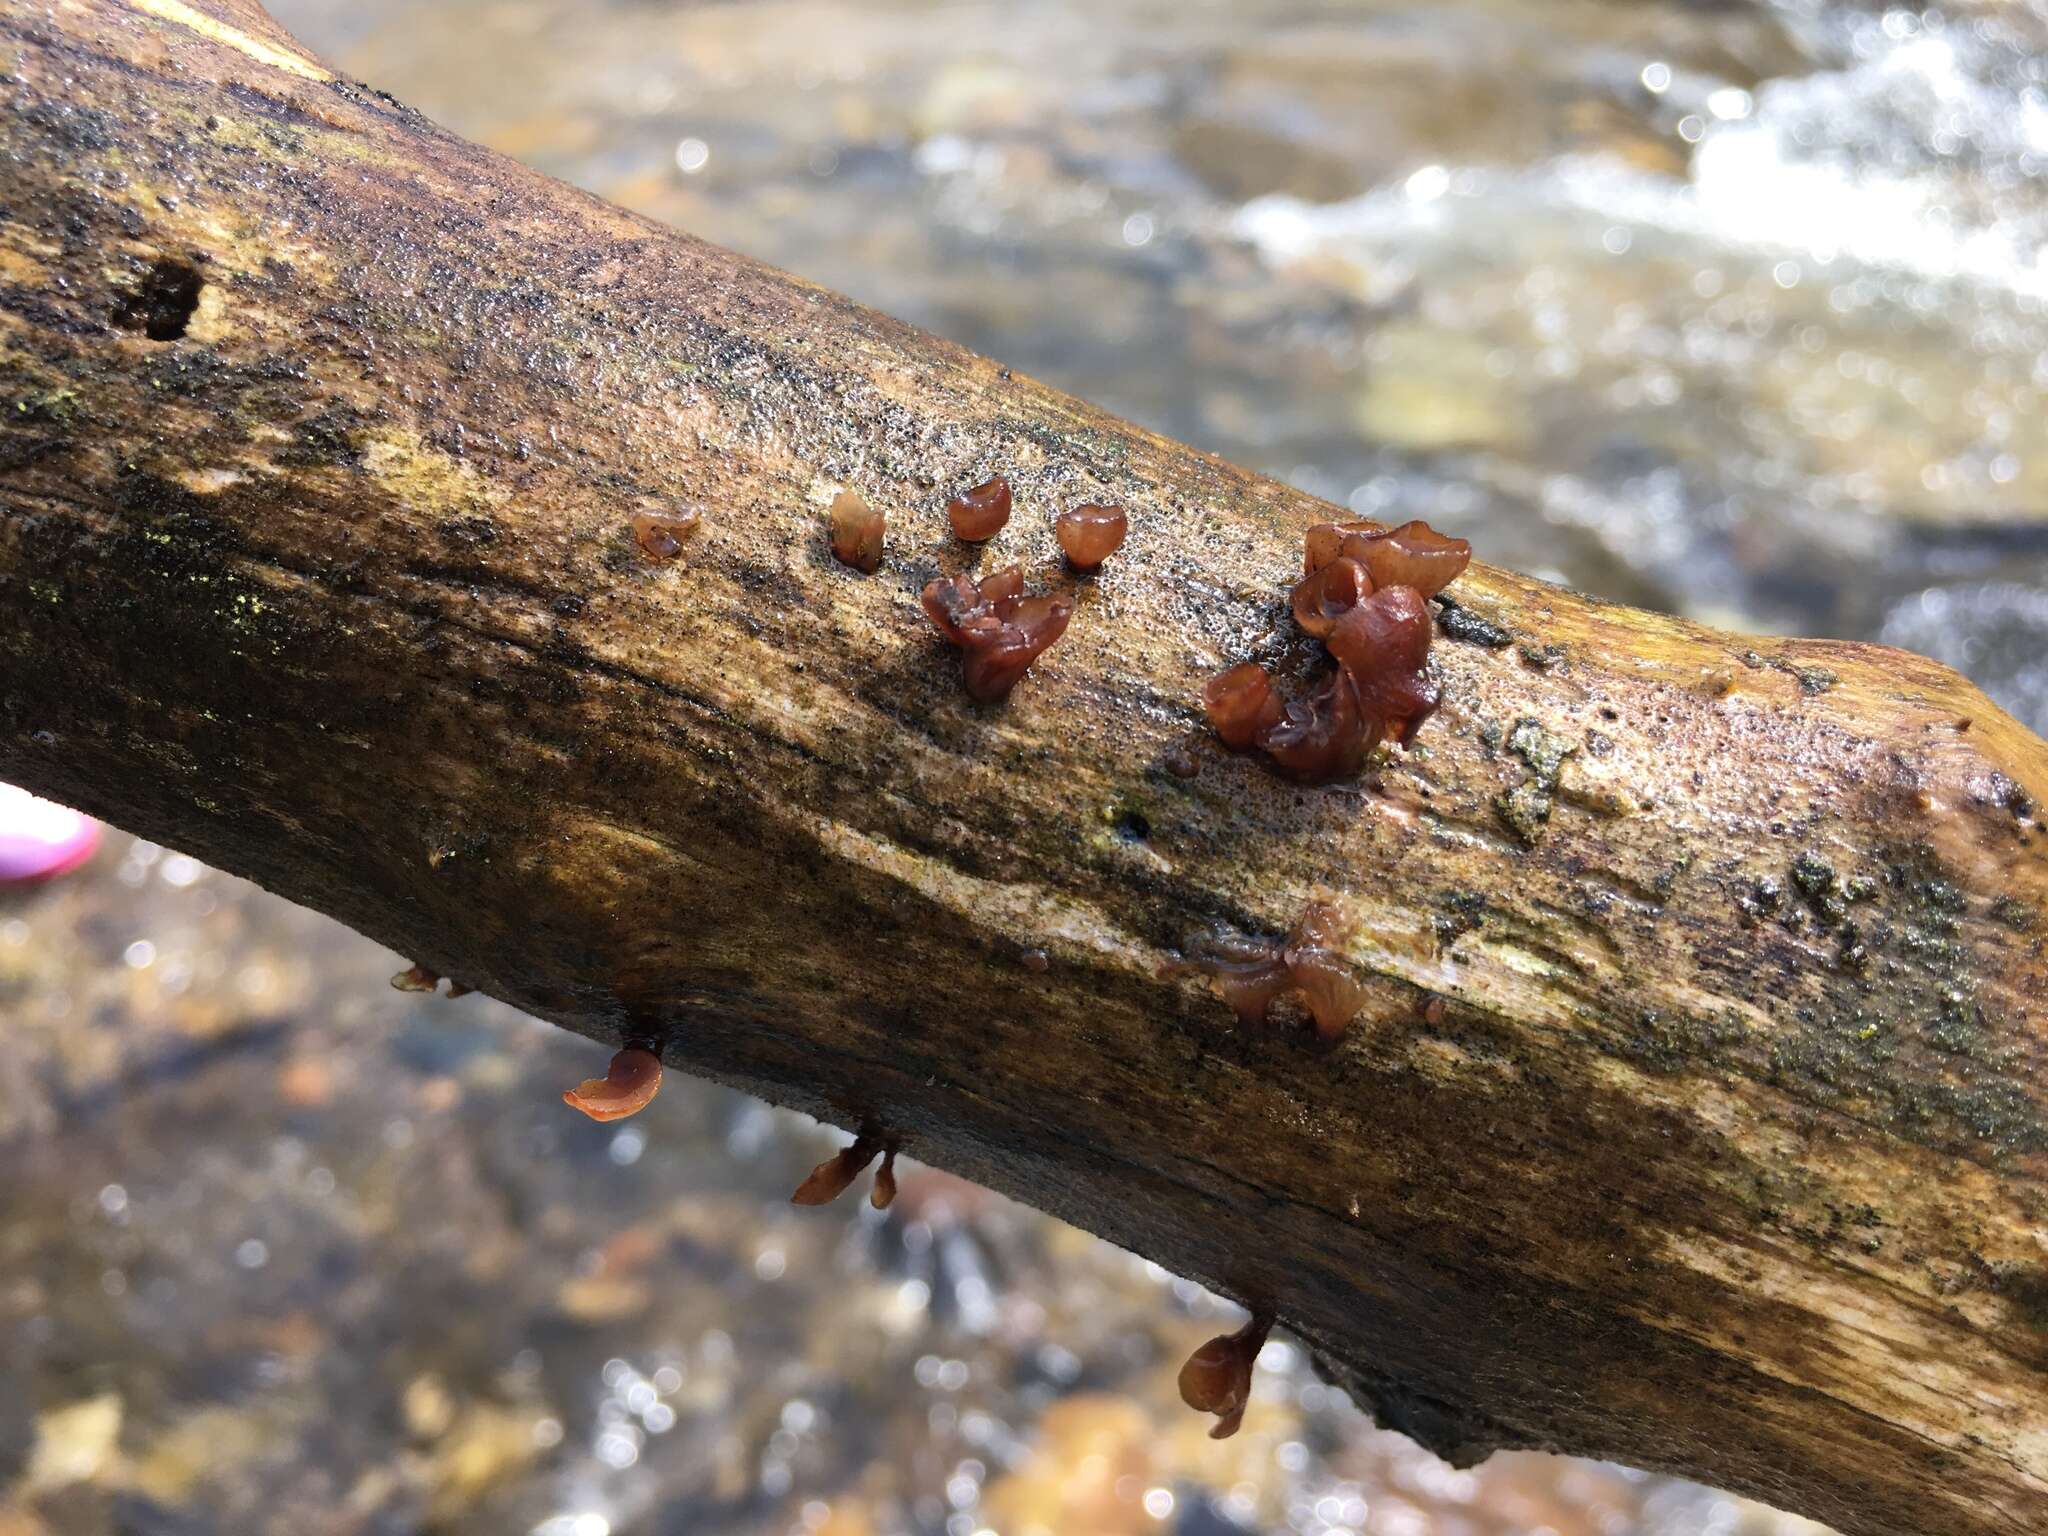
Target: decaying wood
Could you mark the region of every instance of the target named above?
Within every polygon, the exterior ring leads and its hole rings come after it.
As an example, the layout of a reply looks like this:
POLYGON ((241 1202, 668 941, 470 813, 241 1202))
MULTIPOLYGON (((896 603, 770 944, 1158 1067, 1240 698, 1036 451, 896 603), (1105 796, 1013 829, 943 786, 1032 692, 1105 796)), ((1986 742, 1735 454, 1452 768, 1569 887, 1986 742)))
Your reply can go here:
POLYGON ((2048 1523, 2048 1119, 2041 1038, 2048 750, 1949 671, 1886 650, 1727 636, 1479 567, 1458 583, 1435 650, 1447 705, 1420 741, 1354 786, 1301 790, 1203 741, 1196 700, 1205 674, 1277 646, 1312 499, 1157 438, 832 295, 634 218, 467 144, 315 63, 246 0, 57 0, 0 15, 0 390, 0 772, 330 912, 432 968, 600 1040, 656 1036, 669 1062, 901 1143, 1279 1315, 1378 1416, 1455 1459, 1520 1445, 1594 1453, 1734 1486, 1858 1532, 2031 1532, 2048 1523), (974 707, 914 599, 923 581, 975 558, 945 532, 948 494, 1004 472, 1020 511, 985 559, 1023 558, 1079 600, 1071 630, 1003 708, 974 707), (1316 899, 1335 905, 1377 1000, 1334 1052, 1234 1027, 1220 1002, 1162 962, 1211 927, 1280 934, 1316 899), (1130 542, 1093 581, 1051 567, 1050 513, 1084 499, 1128 507, 1130 542), (845 486, 890 516, 888 559, 872 578, 830 560, 821 519, 845 486), (680 563, 652 564, 633 545, 634 514, 681 503, 705 519, 680 563), (1191 739, 1199 773, 1166 771, 1191 739))

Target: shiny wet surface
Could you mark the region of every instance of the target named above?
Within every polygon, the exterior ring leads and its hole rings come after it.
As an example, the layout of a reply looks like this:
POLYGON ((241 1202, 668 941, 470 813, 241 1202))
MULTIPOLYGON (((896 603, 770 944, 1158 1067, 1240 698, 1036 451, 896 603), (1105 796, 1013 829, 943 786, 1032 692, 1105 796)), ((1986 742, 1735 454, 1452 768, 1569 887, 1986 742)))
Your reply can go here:
MULTIPOLYGON (((1496 561, 1724 624, 1892 640, 1956 663, 2037 728, 2048 725, 2048 445, 2043 438, 2048 23, 2033 9, 1468 0, 1421 4, 657 4, 647 0, 277 0, 275 14, 327 57, 462 131, 680 227, 816 278, 1166 431, 1379 516, 1424 516, 1496 561)), ((1513 1455, 1461 1474, 1367 1424, 1279 1337, 1265 1352, 1244 1433, 1218 1445, 1173 1389, 1180 1360, 1240 1316, 1135 1258, 907 1163, 895 1208, 791 1209, 787 1194, 840 1137, 674 1074, 647 1113, 602 1127, 559 1102, 605 1053, 490 1003, 394 993, 400 958, 188 859, 118 835, 86 872, 0 905, 0 1535, 117 1531, 942 1533, 1307 1533, 1700 1536, 1799 1528, 1720 1495, 1595 1464, 1513 1455)))

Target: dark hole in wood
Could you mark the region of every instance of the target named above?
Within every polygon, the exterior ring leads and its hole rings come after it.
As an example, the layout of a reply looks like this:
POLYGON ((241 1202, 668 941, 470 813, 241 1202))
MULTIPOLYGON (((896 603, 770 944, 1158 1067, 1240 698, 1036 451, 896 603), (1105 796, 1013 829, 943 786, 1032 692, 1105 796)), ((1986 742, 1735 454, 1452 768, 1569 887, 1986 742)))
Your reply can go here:
POLYGON ((203 280, 199 270, 188 262, 163 256, 151 267, 135 293, 125 298, 116 313, 116 322, 128 329, 141 329, 151 340, 166 341, 182 338, 199 301, 203 280))

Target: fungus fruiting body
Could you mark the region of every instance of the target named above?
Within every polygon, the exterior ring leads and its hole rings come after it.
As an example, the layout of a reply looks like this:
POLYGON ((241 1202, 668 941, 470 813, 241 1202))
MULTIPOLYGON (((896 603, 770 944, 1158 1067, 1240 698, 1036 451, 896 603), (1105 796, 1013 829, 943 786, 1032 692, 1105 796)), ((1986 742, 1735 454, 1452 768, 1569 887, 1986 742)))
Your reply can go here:
POLYGON ((1178 1376, 1178 1387, 1183 1400, 1190 1408, 1217 1416, 1218 1422, 1211 1430, 1211 1439, 1227 1439, 1240 1428, 1250 1398, 1253 1369, 1274 1322, 1270 1315, 1256 1315, 1237 1332, 1212 1338, 1199 1347, 1185 1362, 1178 1376))
POLYGON ((1252 746, 1260 732, 1279 721, 1283 708, 1273 689, 1270 674, 1257 663, 1245 662, 1209 679, 1203 689, 1204 707, 1213 728, 1226 745, 1240 750, 1252 746))
POLYGON ((643 512, 634 517, 632 525, 635 541, 643 556, 650 561, 664 563, 678 559, 686 541, 700 526, 700 515, 694 511, 685 510, 672 513, 643 512))
POLYGON ((1367 994, 1349 962, 1337 947, 1338 921, 1335 909, 1323 903, 1311 904, 1285 944, 1282 956, 1289 978, 1301 991, 1319 1037, 1328 1042, 1341 1036, 1365 1004, 1367 994))
POLYGON ((1465 570, 1472 556, 1469 541, 1440 534, 1419 518, 1391 530, 1370 519, 1318 524, 1305 537, 1305 571, 1312 575, 1338 558, 1351 558, 1365 567, 1374 587, 1408 586, 1417 589, 1424 598, 1434 596, 1465 570))
POLYGON ((1056 537, 1067 560, 1078 571, 1093 572, 1123 544, 1128 528, 1128 516, 1121 507, 1092 503, 1078 506, 1060 515, 1055 522, 1056 537))
POLYGON ((1288 993, 1299 993, 1311 1016, 1317 1037, 1328 1044, 1342 1036, 1365 1004, 1368 992, 1339 946, 1342 926, 1336 909, 1321 902, 1310 904, 1289 935, 1278 940, 1225 936, 1211 937, 1200 944, 1194 958, 1171 965, 1168 973, 1199 973, 1246 1026, 1264 1025, 1273 1004, 1288 993))
POLYGON ((1326 639, 1340 619, 1375 588, 1366 566, 1353 559, 1339 556, 1305 576, 1292 590, 1292 609, 1297 624, 1306 632, 1319 639, 1326 639))
POLYGON ((968 542, 980 542, 991 538, 1007 524, 1012 511, 1012 492, 1006 478, 997 476, 952 498, 946 508, 955 537, 968 542))
POLYGON ((873 508, 855 491, 847 489, 836 494, 830 510, 830 540, 833 554, 841 563, 871 574, 879 567, 882 556, 886 520, 883 513, 873 508))
MULTIPOLYGON (((414 993, 431 994, 436 992, 443 977, 420 964, 414 964, 406 970, 391 976, 391 985, 397 990, 414 993)), ((451 1000, 463 997, 475 991, 474 987, 450 980, 446 996, 451 1000)))
POLYGON ((1440 694, 1424 671, 1433 632, 1433 620, 1418 588, 1394 585, 1371 593, 1339 618, 1326 637, 1325 643, 1351 681, 1361 707, 1404 747, 1412 741, 1416 729, 1436 710, 1440 694))
POLYGON ((1361 709, 1359 697, 1348 670, 1340 666, 1304 695, 1284 704, 1279 719, 1258 732, 1253 743, 1285 774, 1306 783, 1324 783, 1355 776, 1382 735, 1381 723, 1361 709))
POLYGON ((1302 695, 1283 701, 1270 674, 1255 662, 1241 664, 1211 678, 1204 688, 1204 709, 1219 738, 1232 748, 1260 750, 1280 773, 1311 784, 1356 776, 1377 744, 1389 737, 1405 748, 1438 705, 1438 690, 1425 671, 1434 623, 1426 601, 1463 571, 1471 558, 1468 542, 1439 534, 1418 519, 1391 530, 1369 520, 1317 524, 1304 537, 1304 575, 1291 590, 1292 613, 1301 630, 1323 642, 1337 667, 1302 695))
POLYGON ((882 1162, 876 1174, 870 1193, 870 1204, 876 1210, 885 1211, 893 1204, 897 1191, 895 1168, 896 1150, 892 1147, 884 1152, 882 1162))
POLYGON ((606 1122, 628 1117, 646 1107, 655 1097, 662 1079, 662 1067, 659 1056, 644 1047, 627 1047, 612 1057, 605 1077, 588 1079, 563 1094, 564 1102, 594 1120, 606 1122))
MULTIPOLYGON (((862 1135, 840 1152, 816 1165, 792 1195, 790 1203, 806 1206, 825 1205, 838 1198, 883 1149, 876 1138, 862 1135)), ((893 1183, 893 1168, 889 1174, 893 1183)))
POLYGON ((1178 971, 1191 971, 1204 975, 1217 995, 1222 998, 1248 1027, 1262 1024, 1273 1002, 1291 988, 1282 944, 1254 939, 1222 938, 1211 941, 1197 959, 1171 967, 1178 971))
POLYGON ((391 976, 391 985, 397 990, 415 993, 432 993, 439 987, 440 975, 416 963, 406 970, 391 976))
POLYGON ((963 651, 966 689, 979 702, 996 702, 1007 696, 1035 660, 1064 634, 1073 610, 1072 599, 1063 595, 1024 596, 1022 570, 1011 566, 977 582, 968 574, 934 580, 923 590, 923 609, 944 637, 963 651))

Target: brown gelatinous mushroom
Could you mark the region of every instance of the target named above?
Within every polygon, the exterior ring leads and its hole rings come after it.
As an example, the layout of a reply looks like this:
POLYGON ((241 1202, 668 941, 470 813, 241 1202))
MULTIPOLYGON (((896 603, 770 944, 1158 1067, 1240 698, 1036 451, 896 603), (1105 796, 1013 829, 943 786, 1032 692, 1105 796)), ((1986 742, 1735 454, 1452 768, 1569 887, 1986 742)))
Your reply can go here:
POLYGON ((1326 903, 1312 903, 1284 946, 1284 958, 1289 978, 1301 991, 1314 1021, 1317 1036, 1328 1043, 1341 1036, 1364 1006, 1369 994, 1336 944, 1341 936, 1337 911, 1326 903))
POLYGON ((654 1098, 662 1081, 662 1067, 659 1056, 645 1047, 628 1047, 612 1056, 605 1078, 588 1079, 563 1094, 564 1102, 596 1121, 607 1122, 627 1117, 646 1107, 654 1098))
POLYGON ((1339 1038, 1362 1010, 1370 994, 1341 949, 1342 927, 1338 911, 1326 903, 1311 903, 1284 941, 1217 934, 1195 942, 1192 958, 1169 963, 1164 974, 1200 974, 1248 1027, 1263 1024, 1275 1000, 1298 990, 1312 1015, 1317 1036, 1327 1043, 1339 1038))
POLYGON ((1375 587, 1402 585, 1416 588, 1425 597, 1434 596, 1466 569, 1472 556, 1469 541, 1440 534, 1423 520, 1412 520, 1391 530, 1369 518, 1314 525, 1304 539, 1305 569, 1312 575, 1340 557, 1356 560, 1366 568, 1375 587))
POLYGON ((885 1211, 892 1205, 897 1193, 895 1166, 896 1150, 892 1147, 884 1151, 882 1163, 876 1174, 870 1193, 870 1204, 877 1211, 885 1211))
POLYGON ((1079 572, 1093 572, 1123 544, 1128 528, 1128 518, 1122 507, 1091 503, 1078 506, 1060 515, 1055 522, 1056 537, 1069 563, 1079 572))
POLYGON ((1232 747, 1257 746, 1278 770, 1302 782, 1319 784, 1356 775, 1380 740, 1390 734, 1405 748, 1439 703, 1438 689, 1425 670, 1435 624, 1426 601, 1467 568, 1470 543, 1439 534, 1419 519, 1391 529, 1369 518, 1313 525, 1304 536, 1304 575, 1290 591, 1292 614, 1302 631, 1321 640, 1339 665, 1308 694, 1282 704, 1264 667, 1248 661, 1208 680, 1203 691, 1205 711, 1218 736, 1232 747))
POLYGON ((1350 678, 1361 709, 1405 747, 1439 703, 1438 688, 1424 673, 1433 631, 1432 616, 1417 588, 1395 585, 1377 590, 1342 616, 1324 641, 1350 678))
POLYGON ((1254 742, 1283 773, 1304 783, 1321 784, 1356 775, 1382 736, 1382 720, 1363 710, 1347 670, 1340 665, 1307 694, 1286 704, 1279 719, 1258 732, 1254 742))
POLYGON ((1012 492, 1007 480, 1001 476, 995 477, 952 498, 946 508, 954 535, 963 541, 980 542, 993 537, 1008 523, 1012 509, 1012 492))
POLYGON ((1468 568, 1472 550, 1468 540, 1442 535, 1418 518, 1382 535, 1369 536, 1365 562, 1376 587, 1407 586, 1415 589, 1425 598, 1435 596, 1468 568))
POLYGON ((1210 678, 1203 687, 1203 704, 1211 726, 1226 745, 1240 750, 1251 746, 1260 732, 1280 720, 1283 707, 1273 688, 1270 674, 1258 663, 1246 661, 1210 678))
POLYGON ((1312 575, 1339 557, 1362 558, 1368 536, 1386 532, 1385 525, 1371 519, 1356 519, 1315 524, 1308 529, 1304 539, 1304 571, 1312 575))
POLYGON ((1326 638, 1339 619, 1374 591, 1375 583, 1363 564, 1351 558, 1338 557, 1305 576, 1294 587, 1291 594, 1292 610, 1297 623, 1304 631, 1319 639, 1326 638))
POLYGON ((1284 945, 1272 941, 1220 934, 1198 944, 1195 957, 1169 965, 1168 974, 1199 974, 1205 978, 1213 991, 1233 1009, 1241 1023, 1254 1027, 1263 1024, 1273 1002, 1294 986, 1285 962, 1284 945))
POLYGON ((1016 601, 1023 589, 1022 568, 1011 566, 978 580, 964 572, 952 578, 939 578, 927 584, 921 595, 921 603, 928 617, 950 643, 963 647, 971 629, 998 621, 996 613, 1000 604, 1016 601))
POLYGON ((1004 699, 1035 660, 1064 634, 1073 611, 1072 599, 1062 595, 1023 596, 1023 575, 1019 568, 1009 567, 977 582, 968 574, 934 580, 924 590, 921 603, 939 632, 963 651, 965 684, 971 697, 986 704, 1004 699))
POLYGON ((650 561, 666 563, 679 558, 687 539, 700 527, 701 517, 695 510, 685 510, 669 513, 646 511, 635 516, 631 524, 635 541, 643 556, 650 561))
POLYGON ((855 1141, 835 1155, 817 1164, 791 1197, 791 1204, 813 1206, 828 1204, 844 1192, 882 1149, 878 1140, 862 1134, 855 1141))
POLYGON ((414 993, 430 993, 435 992, 441 979, 438 974, 416 963, 406 970, 391 976, 391 985, 397 990, 414 993))
POLYGON ((835 497, 830 510, 830 538, 833 555, 842 563, 868 574, 879 568, 882 556, 886 520, 882 512, 873 508, 855 491, 844 488, 835 497))
POLYGON ((1211 1439, 1230 1438, 1239 1429, 1250 1399, 1253 1369, 1273 1324, 1271 1315, 1255 1315, 1238 1332, 1209 1339, 1190 1356, 1179 1373, 1178 1386, 1184 1402, 1191 1408, 1217 1416, 1219 1422, 1211 1429, 1211 1439))

